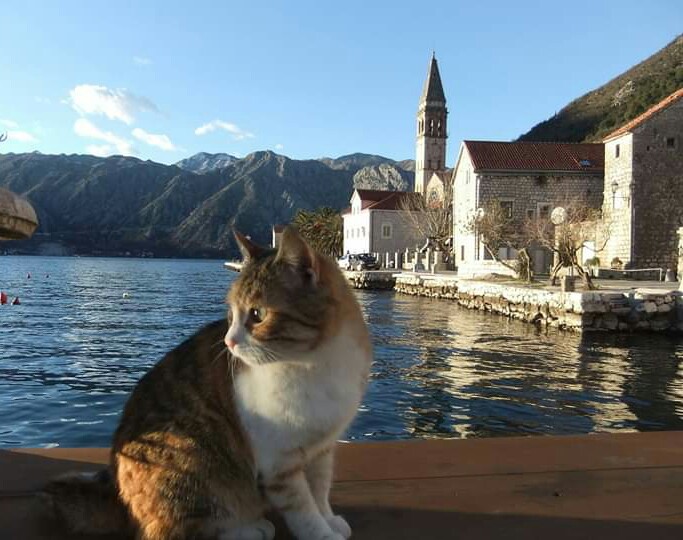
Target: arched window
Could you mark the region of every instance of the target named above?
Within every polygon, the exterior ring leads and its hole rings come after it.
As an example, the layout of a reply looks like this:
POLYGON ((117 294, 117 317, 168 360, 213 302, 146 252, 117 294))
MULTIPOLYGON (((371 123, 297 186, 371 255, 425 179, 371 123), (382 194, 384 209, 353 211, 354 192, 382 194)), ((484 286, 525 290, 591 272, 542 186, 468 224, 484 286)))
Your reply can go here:
POLYGON ((441 136, 442 130, 442 124, 441 120, 439 120, 437 126, 437 135, 440 136, 441 136))
POLYGON ((433 136, 434 132, 434 121, 432 118, 430 121, 430 136, 433 136))

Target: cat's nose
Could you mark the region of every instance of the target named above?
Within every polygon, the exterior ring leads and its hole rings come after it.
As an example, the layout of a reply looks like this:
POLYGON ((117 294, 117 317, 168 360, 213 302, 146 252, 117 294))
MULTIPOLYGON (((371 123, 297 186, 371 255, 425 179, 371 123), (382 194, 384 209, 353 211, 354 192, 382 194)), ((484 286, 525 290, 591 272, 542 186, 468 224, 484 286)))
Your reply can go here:
POLYGON ((236 345, 236 341, 230 337, 226 335, 225 339, 225 343, 228 348, 232 351, 233 349, 236 345))

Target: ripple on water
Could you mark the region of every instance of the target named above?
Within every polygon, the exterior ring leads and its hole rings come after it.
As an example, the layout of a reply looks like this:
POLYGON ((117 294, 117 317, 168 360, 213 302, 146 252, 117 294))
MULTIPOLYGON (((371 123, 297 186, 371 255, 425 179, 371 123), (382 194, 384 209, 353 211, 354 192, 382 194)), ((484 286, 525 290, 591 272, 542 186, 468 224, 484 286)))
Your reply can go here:
MULTIPOLYGON (((392 293, 358 291, 358 297, 374 338, 375 359, 366 397, 346 437, 351 440, 582 433, 627 430, 683 429, 683 350, 680 339, 655 335, 576 335, 553 332, 544 333, 527 324, 462 309, 450 302, 401 296, 392 293)), ((168 350, 206 323, 223 316, 225 291, 233 275, 224 270, 220 261, 194 261, 131 259, 0 257, 0 289, 22 298, 22 306, 0 306, 0 419, 0 446, 107 446, 127 395, 140 377, 168 350)))

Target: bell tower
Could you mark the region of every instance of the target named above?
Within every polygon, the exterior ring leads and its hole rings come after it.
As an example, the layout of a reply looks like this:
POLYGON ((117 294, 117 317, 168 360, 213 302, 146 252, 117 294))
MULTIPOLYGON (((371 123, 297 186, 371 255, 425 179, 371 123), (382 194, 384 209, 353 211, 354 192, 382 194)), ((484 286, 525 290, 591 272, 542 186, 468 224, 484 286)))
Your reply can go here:
POLYGON ((417 115, 417 131, 415 177, 415 191, 424 194, 429 180, 434 173, 445 170, 447 127, 447 115, 446 100, 435 55, 433 53, 419 104, 417 115))

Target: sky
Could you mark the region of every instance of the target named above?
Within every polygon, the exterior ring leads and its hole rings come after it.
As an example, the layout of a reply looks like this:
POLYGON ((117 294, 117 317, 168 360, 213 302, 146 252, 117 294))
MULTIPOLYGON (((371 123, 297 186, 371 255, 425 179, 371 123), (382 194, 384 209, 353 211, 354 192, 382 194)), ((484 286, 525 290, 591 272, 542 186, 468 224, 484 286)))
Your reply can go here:
POLYGON ((449 110, 448 166, 453 166, 462 139, 512 140, 574 99, 604 83, 665 46, 683 31, 683 0, 497 1, 296 1, 146 1, 0 0, 0 132, 9 133, 1 151, 107 155, 123 154, 170 164, 198 152, 224 152, 240 157, 265 148, 298 159, 334 157, 359 151, 398 159, 414 158, 416 110, 432 51, 436 52, 449 110))

